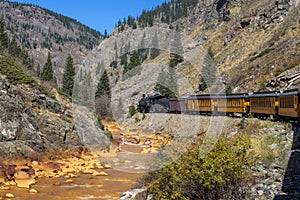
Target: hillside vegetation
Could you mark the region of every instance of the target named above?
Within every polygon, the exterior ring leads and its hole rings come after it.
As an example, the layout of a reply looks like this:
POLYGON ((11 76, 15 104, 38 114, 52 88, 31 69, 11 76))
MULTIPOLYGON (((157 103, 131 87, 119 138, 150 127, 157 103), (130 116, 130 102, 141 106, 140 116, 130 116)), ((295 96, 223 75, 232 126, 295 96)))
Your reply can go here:
POLYGON ((103 37, 99 32, 88 27, 73 19, 43 8, 30 4, 25 4, 0 0, 0 14, 3 18, 5 23, 5 28, 10 39, 14 38, 17 44, 22 44, 28 52, 29 56, 34 62, 34 69, 45 64, 47 58, 48 52, 51 52, 52 58, 54 65, 54 71, 57 77, 59 83, 61 83, 64 64, 68 54, 71 54, 74 58, 76 63, 80 62, 93 48, 99 44, 103 37))

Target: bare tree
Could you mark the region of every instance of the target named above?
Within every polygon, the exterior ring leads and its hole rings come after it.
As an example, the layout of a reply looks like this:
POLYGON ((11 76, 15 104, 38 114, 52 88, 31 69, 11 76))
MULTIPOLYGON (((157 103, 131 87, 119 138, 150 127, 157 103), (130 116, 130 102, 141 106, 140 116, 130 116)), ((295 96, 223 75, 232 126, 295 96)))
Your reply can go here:
POLYGON ((108 95, 102 95, 98 97, 97 97, 95 101, 95 108, 97 112, 98 113, 100 114, 102 118, 112 118, 111 103, 111 101, 108 95))

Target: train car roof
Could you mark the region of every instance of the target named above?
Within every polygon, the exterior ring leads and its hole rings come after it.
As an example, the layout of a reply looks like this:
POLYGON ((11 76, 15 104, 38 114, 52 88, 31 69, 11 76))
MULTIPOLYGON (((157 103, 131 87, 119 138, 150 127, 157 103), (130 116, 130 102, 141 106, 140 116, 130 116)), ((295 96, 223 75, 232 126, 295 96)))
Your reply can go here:
POLYGON ((300 89, 298 88, 296 89, 287 90, 283 91, 280 91, 280 96, 284 96, 295 95, 299 95, 300 93, 300 89))
POLYGON ((240 98, 248 98, 248 94, 246 93, 237 93, 235 94, 228 94, 230 95, 222 94, 210 94, 194 95, 191 96, 187 99, 223 99, 240 98))
POLYGON ((269 92, 259 92, 249 93, 249 97, 251 98, 252 97, 256 98, 254 97, 277 97, 279 96, 279 92, 273 91, 269 92))
POLYGON ((202 94, 200 95, 192 95, 187 98, 188 99, 211 99, 213 95, 209 94, 202 94))
POLYGON ((248 93, 237 93, 233 94, 224 95, 226 94, 220 94, 214 95, 214 98, 218 99, 222 99, 224 98, 228 99, 237 98, 248 98, 248 93))
POLYGON ((185 98, 171 98, 168 100, 173 101, 183 101, 187 99, 185 98))

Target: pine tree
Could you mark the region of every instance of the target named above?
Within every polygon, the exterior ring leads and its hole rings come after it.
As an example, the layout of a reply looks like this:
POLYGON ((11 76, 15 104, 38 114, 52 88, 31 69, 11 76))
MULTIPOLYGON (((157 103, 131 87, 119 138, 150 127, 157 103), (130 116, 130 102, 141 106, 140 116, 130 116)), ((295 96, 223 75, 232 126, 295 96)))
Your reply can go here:
POLYGON ((9 39, 5 30, 5 25, 3 17, 0 17, 0 53, 3 53, 7 51, 9 43, 9 39))
POLYGON ((174 68, 169 68, 167 72, 163 71, 161 71, 158 77, 157 82, 154 88, 154 91, 156 91, 160 93, 162 95, 166 97, 175 98, 178 96, 178 85, 176 79, 176 73, 174 68))
POLYGON ((41 75, 41 73, 40 64, 38 64, 36 69, 36 73, 39 78, 41 75))
POLYGON ((72 96, 74 81, 75 73, 75 69, 73 65, 73 59, 71 55, 69 53, 66 60, 66 63, 63 76, 63 82, 62 91, 71 96, 72 96))
POLYGON ((20 55, 21 51, 21 49, 16 40, 16 36, 13 36, 13 37, 9 45, 8 51, 10 55, 13 55, 11 56, 16 57, 20 55))
POLYGON ((107 96, 111 97, 111 93, 109 80, 107 72, 107 70, 104 70, 104 71, 98 83, 97 88, 95 95, 95 97, 99 97, 103 95, 109 95, 107 96))
POLYGON ((127 54, 126 53, 122 55, 121 58, 120 64, 123 65, 125 66, 123 67, 127 66, 128 62, 127 61, 127 54))
POLYGON ((183 61, 183 49, 181 41, 180 33, 176 31, 174 31, 173 36, 174 34, 173 38, 172 47, 171 45, 170 61, 169 66, 172 68, 176 67, 179 63, 183 61))
POLYGON ((213 54, 212 53, 211 48, 209 48, 207 53, 204 58, 204 65, 201 72, 201 76, 203 77, 203 82, 204 80, 207 86, 207 87, 211 87, 215 82, 217 78, 216 79, 216 74, 217 68, 213 58, 213 54))
POLYGON ((54 76, 52 66, 51 55, 49 51, 48 54, 47 60, 43 68, 41 75, 41 80, 46 81, 54 81, 54 76))
POLYGON ((107 29, 105 29, 104 33, 104 37, 107 38, 109 37, 107 31, 107 29))
POLYGON ((138 53, 135 49, 135 52, 134 50, 130 58, 130 63, 128 65, 124 66, 123 74, 124 74, 138 66, 141 65, 140 58, 138 53))

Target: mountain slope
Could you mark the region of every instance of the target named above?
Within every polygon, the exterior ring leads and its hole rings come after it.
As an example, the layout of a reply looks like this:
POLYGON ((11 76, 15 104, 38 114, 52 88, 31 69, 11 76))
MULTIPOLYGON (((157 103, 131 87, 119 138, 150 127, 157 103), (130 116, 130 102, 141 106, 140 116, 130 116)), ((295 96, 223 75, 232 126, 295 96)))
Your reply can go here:
MULTIPOLYGON (((299 5, 293 0, 283 0, 272 2, 265 0, 213 0, 211 1, 201 1, 192 8, 188 8, 188 14, 168 23, 162 23, 159 19, 154 23, 143 27, 139 26, 139 22, 135 21, 136 27, 128 24, 116 28, 110 38, 106 39, 96 48, 92 52, 82 66, 82 68, 89 68, 95 78, 99 79, 99 68, 105 67, 110 75, 110 81, 112 88, 112 100, 117 112, 124 109, 121 113, 127 113, 128 107, 132 104, 136 104, 142 94, 153 94, 155 85, 159 82, 164 82, 159 74, 164 73, 166 78, 169 73, 168 69, 173 47, 174 41, 180 41, 174 37, 178 31, 182 48, 184 61, 179 63, 175 68, 180 98, 196 93, 202 81, 205 68, 216 68, 218 72, 216 75, 217 81, 216 89, 231 87, 236 92, 246 92, 267 90, 267 82, 278 74, 295 67, 300 63, 299 51, 300 39, 299 5), (153 48, 160 49, 160 53, 152 59, 150 55, 153 48), (131 65, 137 58, 142 64, 138 67, 131 65), (132 72, 127 73, 129 65, 132 72), (136 50, 140 57, 136 58, 136 50), (118 106, 122 102, 122 109, 118 106)), ((204 90, 205 94, 214 90, 204 90)), ((291 87, 299 87, 297 84, 291 87)), ((160 16, 165 15, 160 12, 160 16)), ((173 2, 182 2, 178 0, 173 2)))
POLYGON ((14 35, 18 42, 23 44, 28 50, 36 65, 38 64, 42 66, 45 64, 48 52, 49 50, 52 56, 52 60, 54 64, 54 71, 60 82, 67 55, 69 52, 75 59, 75 63, 77 63, 85 57, 89 52, 92 49, 100 42, 103 37, 100 33, 80 23, 75 20, 53 12, 49 10, 36 6, 28 4, 23 4, 5 1, 0 1, 0 14, 3 16, 8 34, 11 39, 14 35))

